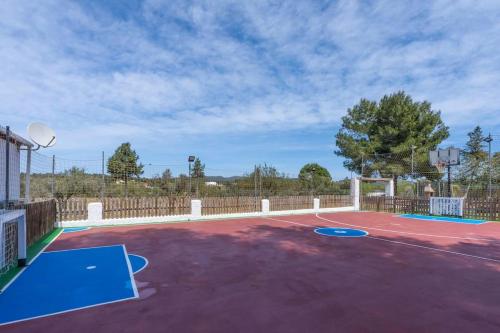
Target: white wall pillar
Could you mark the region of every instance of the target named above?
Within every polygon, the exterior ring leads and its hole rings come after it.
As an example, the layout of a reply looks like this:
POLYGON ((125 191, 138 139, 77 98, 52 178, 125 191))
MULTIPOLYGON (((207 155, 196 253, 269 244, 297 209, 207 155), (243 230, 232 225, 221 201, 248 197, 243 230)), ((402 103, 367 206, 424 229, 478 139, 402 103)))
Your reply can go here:
POLYGON ((262 208, 262 212, 265 216, 265 214, 269 214, 270 209, 269 208, 269 200, 267 199, 262 199, 261 204, 262 208))
POLYGON ((389 197, 393 197, 394 195, 394 180, 392 179, 386 183, 385 186, 385 195, 389 197))
POLYGON ((102 220, 103 218, 103 204, 100 202, 94 202, 88 204, 88 221, 91 222, 97 222, 102 220))
POLYGON ((318 198, 314 198, 313 201, 313 208, 315 211, 319 211, 320 207, 320 199, 318 198))
POLYGON ((202 211, 202 207, 201 200, 191 200, 191 217, 194 218, 199 218, 202 216, 201 209, 202 211))
POLYGON ((354 210, 359 210, 360 208, 360 179, 356 177, 355 177, 351 179, 351 195, 353 202, 354 210))

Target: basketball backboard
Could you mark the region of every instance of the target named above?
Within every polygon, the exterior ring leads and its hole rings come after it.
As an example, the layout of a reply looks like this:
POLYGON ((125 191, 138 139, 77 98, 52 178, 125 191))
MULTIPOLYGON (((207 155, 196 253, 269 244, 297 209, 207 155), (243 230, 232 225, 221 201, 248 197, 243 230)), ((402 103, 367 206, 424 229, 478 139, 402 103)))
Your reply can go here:
POLYGON ((457 148, 448 148, 444 149, 440 149, 429 152, 429 157, 431 165, 439 165, 452 166, 460 164, 460 150, 457 148))

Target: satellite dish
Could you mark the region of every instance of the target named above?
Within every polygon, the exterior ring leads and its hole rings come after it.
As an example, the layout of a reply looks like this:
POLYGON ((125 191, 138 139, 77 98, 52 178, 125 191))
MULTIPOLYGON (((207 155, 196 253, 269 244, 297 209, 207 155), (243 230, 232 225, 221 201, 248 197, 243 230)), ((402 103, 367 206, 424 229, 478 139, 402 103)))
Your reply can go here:
POLYGON ((55 132, 50 128, 44 124, 36 122, 29 124, 28 129, 28 133, 31 139, 34 143, 38 145, 38 149, 41 147, 46 148, 55 145, 56 139, 55 132))

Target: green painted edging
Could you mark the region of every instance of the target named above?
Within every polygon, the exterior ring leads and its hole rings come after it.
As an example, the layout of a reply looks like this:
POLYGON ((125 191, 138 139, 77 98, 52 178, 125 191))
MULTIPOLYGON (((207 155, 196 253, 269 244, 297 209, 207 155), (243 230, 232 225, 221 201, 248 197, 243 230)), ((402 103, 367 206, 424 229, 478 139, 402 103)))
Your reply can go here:
MULTIPOLYGON (((27 250, 27 262, 29 263, 46 247, 59 236, 63 229, 61 228, 56 228, 50 233, 46 235, 38 241, 30 246, 27 250)), ((16 266, 11 269, 1 276, 0 277, 0 291, 23 269, 16 266)))

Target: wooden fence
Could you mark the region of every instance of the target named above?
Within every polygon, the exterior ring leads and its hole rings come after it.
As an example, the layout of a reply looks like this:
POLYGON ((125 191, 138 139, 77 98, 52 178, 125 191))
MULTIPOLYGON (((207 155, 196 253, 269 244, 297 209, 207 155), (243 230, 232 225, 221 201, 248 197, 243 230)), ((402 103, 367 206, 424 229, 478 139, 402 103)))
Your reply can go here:
POLYGON ((331 208, 344 207, 351 206, 353 205, 352 198, 350 195, 321 195, 319 196, 320 202, 320 208, 331 208))
POLYGON ((127 198, 104 198, 103 203, 103 214, 104 219, 115 218, 146 217, 155 216, 180 215, 190 214, 191 198, 187 197, 131 197, 127 198))
MULTIPOLYGON (((362 210, 401 213, 408 213, 428 215, 430 214, 430 208, 429 199, 421 198, 391 197, 369 197, 365 196, 361 198, 361 206, 362 210)), ((485 198, 471 198, 464 201, 464 217, 491 220, 500 220, 500 199, 496 198, 489 199, 485 198)))
POLYGON ((57 217, 58 221, 84 220, 88 218, 88 204, 93 199, 85 198, 71 198, 67 199, 57 199, 57 217))
POLYGON ((465 217, 476 218, 490 220, 500 220, 500 198, 482 199, 476 198, 473 198, 465 200, 464 205, 464 213, 465 217))
POLYGON ((313 209, 313 202, 314 196, 273 196, 269 198, 270 210, 273 211, 293 210, 304 209, 313 209))
POLYGON ((258 197, 207 197, 202 199, 202 215, 224 214, 231 213, 257 212, 261 211, 261 202, 262 198, 258 197))
POLYGON ((17 205, 13 208, 20 209, 25 209, 26 213, 27 245, 29 246, 35 243, 46 235, 54 230, 57 214, 56 201, 52 199, 49 200, 39 201, 17 205))
POLYGON ((381 211, 385 212, 402 213, 425 214, 429 214, 429 200, 422 198, 394 197, 367 197, 365 196, 361 198, 361 204, 362 210, 381 211))
MULTIPOLYGON (((187 197, 139 197, 117 198, 106 198, 102 199, 103 207, 103 219, 120 218, 165 216, 190 214, 191 198, 187 197)), ((262 208, 261 203, 263 197, 241 196, 239 197, 208 197, 202 198, 202 215, 254 212, 260 212, 262 208)), ((87 205, 92 202, 101 202, 98 198, 75 198, 57 201, 57 221, 65 221, 84 220, 88 218, 87 205)), ((300 209, 313 209, 313 196, 274 196, 269 198, 271 211, 295 210, 300 209)), ((351 196, 346 195, 319 195, 321 208, 328 208, 352 206, 351 196)))

